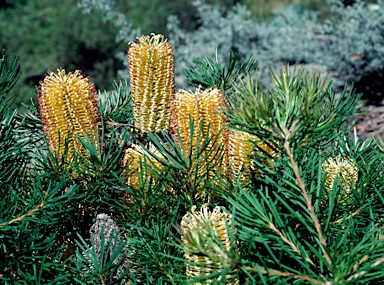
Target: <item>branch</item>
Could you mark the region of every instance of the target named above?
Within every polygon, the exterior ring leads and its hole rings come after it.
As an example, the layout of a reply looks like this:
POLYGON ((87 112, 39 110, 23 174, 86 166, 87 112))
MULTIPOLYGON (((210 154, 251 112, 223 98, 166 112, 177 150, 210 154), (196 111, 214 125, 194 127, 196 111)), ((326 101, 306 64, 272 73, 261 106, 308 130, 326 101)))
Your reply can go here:
MULTIPOLYGON (((360 277, 361 277, 367 273, 369 272, 365 270, 366 271, 363 271, 356 273, 348 278, 347 280, 351 280, 356 279, 360 277)), ((373 268, 378 266, 382 264, 383 262, 384 264, 384 257, 382 258, 381 258, 375 261, 370 267, 373 268)))
POLYGON ((45 203, 44 202, 40 202, 42 203, 37 206, 37 207, 33 209, 29 212, 19 217, 12 220, 7 223, 1 223, 0 226, 1 227, 3 227, 7 224, 9 225, 16 222, 20 221, 27 217, 32 215, 36 212, 40 210, 40 209, 44 207, 45 203))
POLYGON ((260 273, 266 275, 275 275, 283 277, 290 277, 303 280, 308 281, 312 284, 316 284, 325 285, 328 284, 324 282, 310 277, 293 273, 289 272, 283 272, 271 269, 267 270, 266 269, 256 268, 248 266, 244 266, 245 269, 252 272, 260 273))
MULTIPOLYGON (((300 255, 301 255, 301 251, 290 241, 287 238, 287 237, 282 234, 281 231, 278 230, 273 223, 269 223, 268 226, 271 230, 278 234, 280 238, 290 246, 294 251, 300 255)), ((314 263, 309 257, 305 257, 305 260, 309 263, 315 268, 317 268, 316 267, 314 263)))
MULTIPOLYGON (((104 123, 108 125, 119 126, 126 126, 137 129, 139 128, 135 126, 135 125, 123 123, 119 123, 111 121, 107 121, 109 122, 104 123)), ((101 125, 100 121, 98 124, 99 125, 101 125)))
MULTIPOLYGON (((356 273, 349 277, 348 280, 356 279, 362 276, 368 272, 369 271, 363 271, 356 273)), ((366 255, 362 258, 360 262, 355 264, 353 268, 353 272, 355 272, 358 268, 359 265, 366 261, 369 257, 368 253, 367 255, 366 255)), ((380 258, 374 262, 371 266, 371 268, 376 267, 384 263, 384 258, 380 258)), ((380 235, 379 237, 379 241, 381 241, 383 238, 384 240, 384 235, 380 235)), ((379 231, 383 229, 384 229, 384 226, 378 229, 379 231)), ((376 247, 380 244, 378 244, 373 247, 376 247)))
POLYGON ((353 217, 361 212, 361 208, 360 208, 353 213, 344 218, 341 218, 333 222, 331 222, 331 224, 335 224, 340 223, 353 217))
POLYGON ((316 230, 318 234, 319 240, 322 247, 323 254, 329 265, 332 265, 332 262, 328 254, 325 249, 326 247, 326 242, 324 238, 322 233, 320 224, 312 205, 311 199, 309 197, 306 191, 304 183, 301 178, 296 162, 294 160, 293 154, 290 147, 289 142, 288 140, 285 140, 284 144, 284 148, 287 153, 290 160, 291 165, 296 177, 297 182, 301 190, 307 205, 309 211, 313 221, 315 225, 316 230))

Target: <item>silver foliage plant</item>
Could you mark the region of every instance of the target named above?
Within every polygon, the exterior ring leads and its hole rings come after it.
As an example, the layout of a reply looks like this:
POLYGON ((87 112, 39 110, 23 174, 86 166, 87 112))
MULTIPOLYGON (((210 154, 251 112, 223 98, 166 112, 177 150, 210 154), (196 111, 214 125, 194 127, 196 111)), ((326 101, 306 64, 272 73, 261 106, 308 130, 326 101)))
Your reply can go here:
POLYGON ((322 35, 326 42, 327 49, 324 52, 322 59, 324 63, 327 63, 330 69, 338 73, 343 80, 348 82, 360 80, 364 75, 376 72, 383 72, 384 62, 384 2, 380 0, 376 3, 367 4, 366 1, 357 1, 352 5, 345 7, 338 0, 328 0, 330 6, 334 16, 327 20, 320 26, 322 35))
MULTIPOLYGON (((266 21, 257 20, 246 6, 239 4, 234 5, 229 11, 220 6, 208 4, 201 0, 196 0, 193 4, 197 11, 199 19, 199 27, 193 31, 186 31, 181 28, 180 21, 174 14, 168 18, 167 28, 169 32, 168 38, 175 49, 176 70, 178 87, 186 88, 182 75, 184 70, 192 63, 193 59, 205 57, 215 58, 217 62, 227 62, 231 51, 238 51, 241 60, 251 56, 258 61, 260 81, 265 81, 269 78, 267 68, 278 68, 286 63, 295 64, 305 64, 307 68, 326 73, 328 72, 334 81, 334 86, 342 87, 347 84, 361 80, 364 75, 375 73, 383 74, 384 58, 384 2, 380 0, 373 4, 366 1, 358 0, 352 5, 345 7, 341 0, 328 0, 329 10, 329 17, 324 21, 320 20, 318 12, 306 9, 297 4, 288 5, 276 13, 276 15, 266 21)), ((132 41, 141 33, 139 29, 134 29, 124 14, 117 11, 113 0, 81 0, 78 5, 86 13, 98 11, 104 21, 112 21, 119 30, 115 41, 132 41)), ((127 64, 125 51, 115 55, 124 63, 125 68, 118 73, 120 77, 125 78, 127 73, 127 64)))
POLYGON ((187 32, 179 28, 179 20, 174 15, 168 18, 169 39, 175 45, 176 73, 179 74, 194 58, 204 56, 215 58, 220 62, 226 62, 230 51, 237 50, 241 58, 245 58, 251 55, 258 60, 261 80, 265 79, 269 67, 275 68, 281 66, 287 62, 291 64, 297 63, 304 64, 309 68, 330 73, 337 85, 342 86, 361 79, 363 75, 372 72, 381 72, 384 63, 384 4, 380 0, 375 4, 367 4, 363 1, 358 0, 352 6, 344 7, 341 0, 329 0, 329 18, 325 21, 320 20, 318 12, 307 10, 296 4, 290 5, 282 9, 273 17, 266 21, 258 21, 245 6, 238 4, 228 11, 224 11, 221 7, 211 5, 200 0, 193 2, 199 14, 200 25, 195 31, 187 32))
POLYGON ((180 29, 180 20, 175 16, 169 16, 167 28, 170 34, 169 37, 170 41, 175 47, 176 74, 181 74, 184 69, 190 64, 194 58, 202 58, 205 56, 212 58, 217 58, 217 62, 225 62, 229 59, 229 55, 232 50, 239 50, 240 55, 250 55, 250 51, 254 50, 255 45, 257 41, 257 33, 254 28, 255 23, 250 12, 246 7, 239 4, 235 5, 231 10, 226 11, 221 7, 207 4, 202 1, 195 1, 193 4, 197 10, 201 24, 196 31, 188 32, 180 29))

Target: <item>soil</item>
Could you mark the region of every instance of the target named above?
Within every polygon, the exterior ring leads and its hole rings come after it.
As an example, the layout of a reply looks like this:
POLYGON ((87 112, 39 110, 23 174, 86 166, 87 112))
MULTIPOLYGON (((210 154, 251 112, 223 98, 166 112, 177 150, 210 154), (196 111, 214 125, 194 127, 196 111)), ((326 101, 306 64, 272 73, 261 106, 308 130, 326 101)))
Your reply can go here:
POLYGON ((363 102, 358 108, 360 114, 352 116, 352 122, 356 124, 356 129, 357 135, 361 135, 364 138, 370 138, 376 136, 380 138, 384 138, 384 105, 374 105, 363 102))

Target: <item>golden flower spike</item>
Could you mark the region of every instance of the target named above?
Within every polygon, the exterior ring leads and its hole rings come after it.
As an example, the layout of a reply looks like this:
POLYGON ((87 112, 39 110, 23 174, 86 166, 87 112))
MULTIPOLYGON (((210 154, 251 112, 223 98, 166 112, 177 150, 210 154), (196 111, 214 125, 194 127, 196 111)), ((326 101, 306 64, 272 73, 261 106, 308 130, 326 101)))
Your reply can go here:
POLYGON ((219 88, 215 88, 202 91, 198 88, 194 95, 184 90, 179 90, 176 94, 172 105, 171 130, 175 134, 179 130, 182 141, 187 154, 192 146, 192 150, 196 146, 200 128, 200 124, 203 119, 202 132, 200 135, 200 144, 203 143, 206 136, 219 135, 215 143, 217 146, 226 144, 227 138, 225 128, 227 122, 224 118, 221 113, 226 106, 226 100, 223 94, 219 88), (194 122, 192 145, 190 145, 190 121, 189 116, 194 122))
POLYGON ((138 38, 136 43, 131 43, 128 52, 128 59, 132 104, 135 122, 135 125, 143 134, 149 131, 156 132, 169 129, 170 111, 171 101, 174 95, 175 90, 174 75, 174 56, 173 49, 163 35, 156 35, 152 34, 151 36, 143 36, 138 38))
POLYGON ((179 129, 182 140, 185 146, 189 145, 190 137, 190 124, 189 115, 194 121, 194 138, 192 148, 196 145, 197 138, 199 133, 200 123, 204 119, 202 130, 201 137, 205 138, 207 134, 212 135, 221 133, 217 143, 226 143, 226 136, 223 131, 227 123, 221 113, 226 106, 226 100, 222 91, 218 88, 213 88, 202 91, 199 89, 193 94, 183 90, 179 90, 176 94, 172 106, 171 130, 175 133, 177 128, 179 129), (208 130, 208 124, 209 126, 209 133, 208 130))
POLYGON ((171 131, 176 134, 178 129, 180 133, 181 140, 184 146, 186 153, 189 153, 191 147, 194 148, 196 141, 196 128, 196 124, 199 125, 199 122, 194 121, 194 138, 192 142, 192 147, 189 142, 190 140, 190 117, 192 120, 196 117, 194 112, 197 112, 196 99, 194 95, 188 92, 183 90, 179 90, 176 94, 173 102, 172 102, 171 125, 171 131))
MULTIPOLYGON (((151 165, 156 168, 160 169, 164 166, 159 162, 147 152, 144 148, 139 145, 134 144, 127 148, 125 151, 124 157, 122 162, 122 166, 125 170, 126 184, 130 186, 135 189, 140 189, 140 182, 143 178, 144 182, 149 176, 154 176, 154 174, 151 170, 152 168, 145 167, 145 163, 151 165)), ((153 146, 149 148, 151 152, 160 157, 162 157, 161 153, 153 146)))
MULTIPOLYGON (((186 269, 186 274, 189 278, 205 276, 209 275, 217 271, 225 269, 230 269, 233 264, 233 255, 228 253, 237 252, 236 241, 231 241, 229 231, 231 228, 231 215, 226 212, 223 208, 216 206, 212 213, 207 206, 203 205, 199 212, 196 212, 196 206, 192 207, 191 211, 186 214, 182 219, 181 224, 181 231, 182 235, 181 239, 186 249, 183 257, 187 260, 186 269)), ((240 284, 239 280, 236 276, 237 270, 231 270, 225 277, 221 276, 215 277, 214 279, 204 280, 204 283, 192 283, 195 284, 211 284, 211 282, 223 282, 219 284, 235 285, 240 284)))
POLYGON ((344 188, 346 194, 350 193, 351 189, 355 188, 358 178, 358 169, 354 162, 350 159, 346 159, 340 156, 334 157, 336 158, 331 157, 327 159, 327 160, 323 162, 322 167, 323 171, 327 173, 325 184, 326 189, 332 190, 334 185, 335 181, 339 179, 341 180, 341 184, 344 188))
POLYGON ((250 169, 252 165, 251 157, 254 153, 254 144, 251 142, 259 139, 256 136, 243 131, 235 130, 228 130, 228 145, 227 149, 228 155, 228 160, 229 166, 235 175, 238 176, 243 168, 242 179, 244 181, 248 181, 250 178, 250 169))
MULTIPOLYGON (((227 105, 224 95, 219 88, 212 88, 202 91, 198 88, 194 94, 180 89, 176 94, 172 103, 171 124, 171 131, 176 137, 176 133, 179 132, 181 141, 187 156, 191 150, 194 159, 198 160, 196 155, 203 154, 201 151, 195 152, 196 149, 202 147, 206 137, 213 138, 208 144, 204 150, 207 154, 203 161, 199 159, 198 165, 194 165, 199 169, 195 172, 202 177, 213 178, 216 174, 222 170, 222 166, 227 164, 227 159, 226 152, 223 151, 227 142, 227 133, 225 128, 227 124, 222 112, 227 105), (191 141, 191 132, 190 119, 193 119, 193 136, 191 141), (200 126, 202 128, 199 139, 200 126)), ((203 193, 198 193, 196 197, 203 193)))
POLYGON ((98 138, 95 138, 97 126, 99 121, 99 114, 97 102, 97 92, 94 84, 91 82, 89 77, 84 77, 80 70, 66 74, 64 69, 58 69, 56 73, 49 71, 47 76, 41 81, 38 91, 38 103, 44 131, 48 141, 49 146, 52 152, 59 156, 64 155, 65 148, 65 144, 68 143, 68 158, 71 162, 74 158, 74 150, 85 157, 86 155, 85 151, 78 139, 78 136, 84 138, 86 134, 93 141, 98 142, 98 138))
MULTIPOLYGON (((257 172, 254 164, 251 159, 251 157, 254 157, 257 151, 262 151, 269 155, 270 157, 274 158, 278 158, 278 153, 269 146, 265 142, 261 142, 259 138, 255 135, 243 131, 237 130, 228 130, 228 143, 227 148, 228 164, 230 168, 233 172, 235 176, 238 176, 242 169, 242 181, 244 182, 249 181, 251 173, 250 170, 254 170, 257 172)), ((262 162, 269 167, 273 166, 263 158, 262 162)))

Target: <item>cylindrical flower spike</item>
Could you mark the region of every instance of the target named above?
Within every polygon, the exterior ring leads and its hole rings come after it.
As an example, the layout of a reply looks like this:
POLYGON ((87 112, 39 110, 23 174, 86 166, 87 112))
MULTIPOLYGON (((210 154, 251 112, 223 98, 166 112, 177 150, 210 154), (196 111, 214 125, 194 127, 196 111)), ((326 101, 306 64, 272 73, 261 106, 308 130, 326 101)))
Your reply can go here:
POLYGON ((221 90, 218 88, 213 88, 202 91, 199 89, 193 94, 183 90, 179 90, 176 94, 172 106, 171 129, 174 133, 178 127, 184 145, 188 150, 190 138, 190 122, 189 117, 194 120, 193 139, 192 147, 196 146, 201 121, 203 120, 201 139, 202 141, 208 135, 221 134, 218 138, 217 144, 226 143, 226 136, 224 129, 227 124, 227 122, 221 113, 227 105, 225 97, 221 90))
MULTIPOLYGON (((204 136, 208 133, 213 134, 221 134, 217 143, 226 143, 226 138, 225 134, 224 129, 227 124, 227 122, 222 113, 227 105, 225 97, 223 92, 218 87, 213 89, 209 89, 202 92, 197 92, 195 96, 196 96, 197 114, 195 112, 195 120, 198 124, 202 120, 204 120, 203 129, 202 135, 204 136), (207 128, 209 123, 209 129, 207 128)), ((195 126, 199 129, 199 124, 195 126)))
MULTIPOLYGON (((228 142, 227 146, 228 160, 228 164, 234 175, 238 176, 242 170, 242 181, 249 181, 250 177, 250 170, 256 170, 251 158, 255 156, 257 151, 263 151, 267 155, 273 158, 277 158, 278 154, 271 146, 266 144, 265 142, 261 142, 257 136, 243 131, 230 129, 232 130, 228 130, 228 142)), ((262 163, 270 167, 272 167, 263 157, 262 163)))
POLYGON ((170 122, 170 111, 171 101, 174 95, 175 90, 174 69, 174 54, 173 49, 163 35, 152 35, 150 36, 143 36, 137 39, 137 43, 131 43, 128 52, 128 60, 133 112, 135 121, 135 126, 143 133, 150 131, 153 132, 158 132, 162 130, 168 130, 170 122))
POLYGON ((347 159, 340 156, 334 157, 336 158, 331 157, 327 159, 327 160, 323 162, 322 167, 323 171, 327 173, 325 184, 326 189, 331 190, 333 189, 334 184, 336 180, 340 180, 341 184, 344 188, 347 195, 351 191, 354 187, 355 189, 358 178, 358 169, 354 162, 350 159, 347 159))
POLYGON ((99 120, 99 114, 97 102, 97 91, 94 84, 91 82, 89 77, 84 77, 80 70, 66 74, 64 69, 58 69, 56 73, 49 71, 47 76, 40 82, 38 99, 40 114, 43 126, 51 151, 59 155, 63 155, 65 150, 65 143, 68 143, 68 159, 73 161, 74 151, 86 156, 85 151, 78 139, 78 136, 83 137, 87 136, 96 142, 99 141, 95 137, 97 127, 99 120))
POLYGON ((235 176, 239 175, 241 170, 243 170, 242 176, 244 180, 250 180, 250 170, 252 162, 250 157, 253 156, 254 151, 254 144, 251 142, 259 139, 256 136, 243 131, 235 130, 228 130, 228 144, 227 148, 229 165, 235 176))
MULTIPOLYGON (((179 90, 176 94, 172 105, 171 130, 173 133, 180 132, 181 139, 187 154, 190 150, 190 148, 194 149, 198 142, 200 147, 207 135, 210 137, 218 135, 210 144, 209 149, 214 143, 217 148, 221 145, 225 146, 227 142, 227 134, 225 129, 227 122, 221 112, 225 109, 227 103, 224 95, 219 88, 215 88, 202 91, 199 89, 193 94, 183 90, 179 90), (194 121, 192 145, 190 139, 191 133, 190 118, 194 121), (199 142, 198 139, 201 122, 202 124, 199 142)), ((223 156, 225 165, 227 161, 227 156, 223 156)), ((211 154, 215 155, 214 150, 211 154)))
MULTIPOLYGON (((194 94, 180 89, 176 94, 172 104, 171 123, 171 131, 175 136, 178 131, 187 157, 191 151, 194 165, 198 170, 196 171, 197 175, 210 179, 222 171, 227 163, 227 156, 224 150, 227 140, 227 133, 225 128, 227 123, 222 113, 227 104, 224 94, 219 88, 211 88, 203 91, 198 88, 194 94), (194 120, 192 129, 190 119, 194 120), (211 141, 206 141, 207 136, 211 141), (205 159, 200 159, 202 155, 205 159)), ((200 192, 195 198, 201 194, 200 192)))
MULTIPOLYGON (((235 264, 233 253, 237 253, 236 240, 231 240, 230 236, 234 237, 234 233, 230 234, 231 226, 231 215, 226 212, 223 208, 216 206, 212 213, 207 206, 203 205, 199 212, 196 212, 196 206, 182 218, 181 225, 182 238, 181 239, 184 244, 186 249, 183 257, 188 261, 186 265, 186 274, 189 278, 206 276, 220 270, 229 269, 235 264)), ((214 279, 204 280, 204 283, 192 283, 195 284, 207 284, 211 282, 224 282, 222 284, 239 284, 239 280, 236 275, 236 270, 232 270, 224 276, 219 276, 214 279)))
POLYGON ((193 119, 196 117, 195 113, 197 113, 196 99, 195 95, 183 90, 179 90, 176 94, 173 103, 172 101, 171 124, 171 132, 176 133, 178 128, 180 134, 182 143, 183 143, 186 153, 190 152, 190 149, 194 147, 196 143, 196 131, 199 129, 195 126, 200 124, 193 119), (190 127, 190 119, 194 121, 194 128, 193 130, 194 134, 194 138, 191 146, 189 142, 190 138, 191 125, 190 127))
MULTIPOLYGON (((145 181, 149 177, 155 176, 153 172, 151 172, 152 168, 156 168, 160 169, 163 167, 161 163, 151 156, 144 148, 139 145, 132 145, 126 149, 122 163, 122 166, 126 171, 124 175, 126 178, 126 183, 130 186, 135 189, 140 189, 140 184, 142 180, 145 181), (150 167, 146 167, 146 163, 152 166, 150 167)), ((151 147, 150 151, 161 158, 162 156, 160 153, 155 147, 151 147)))

